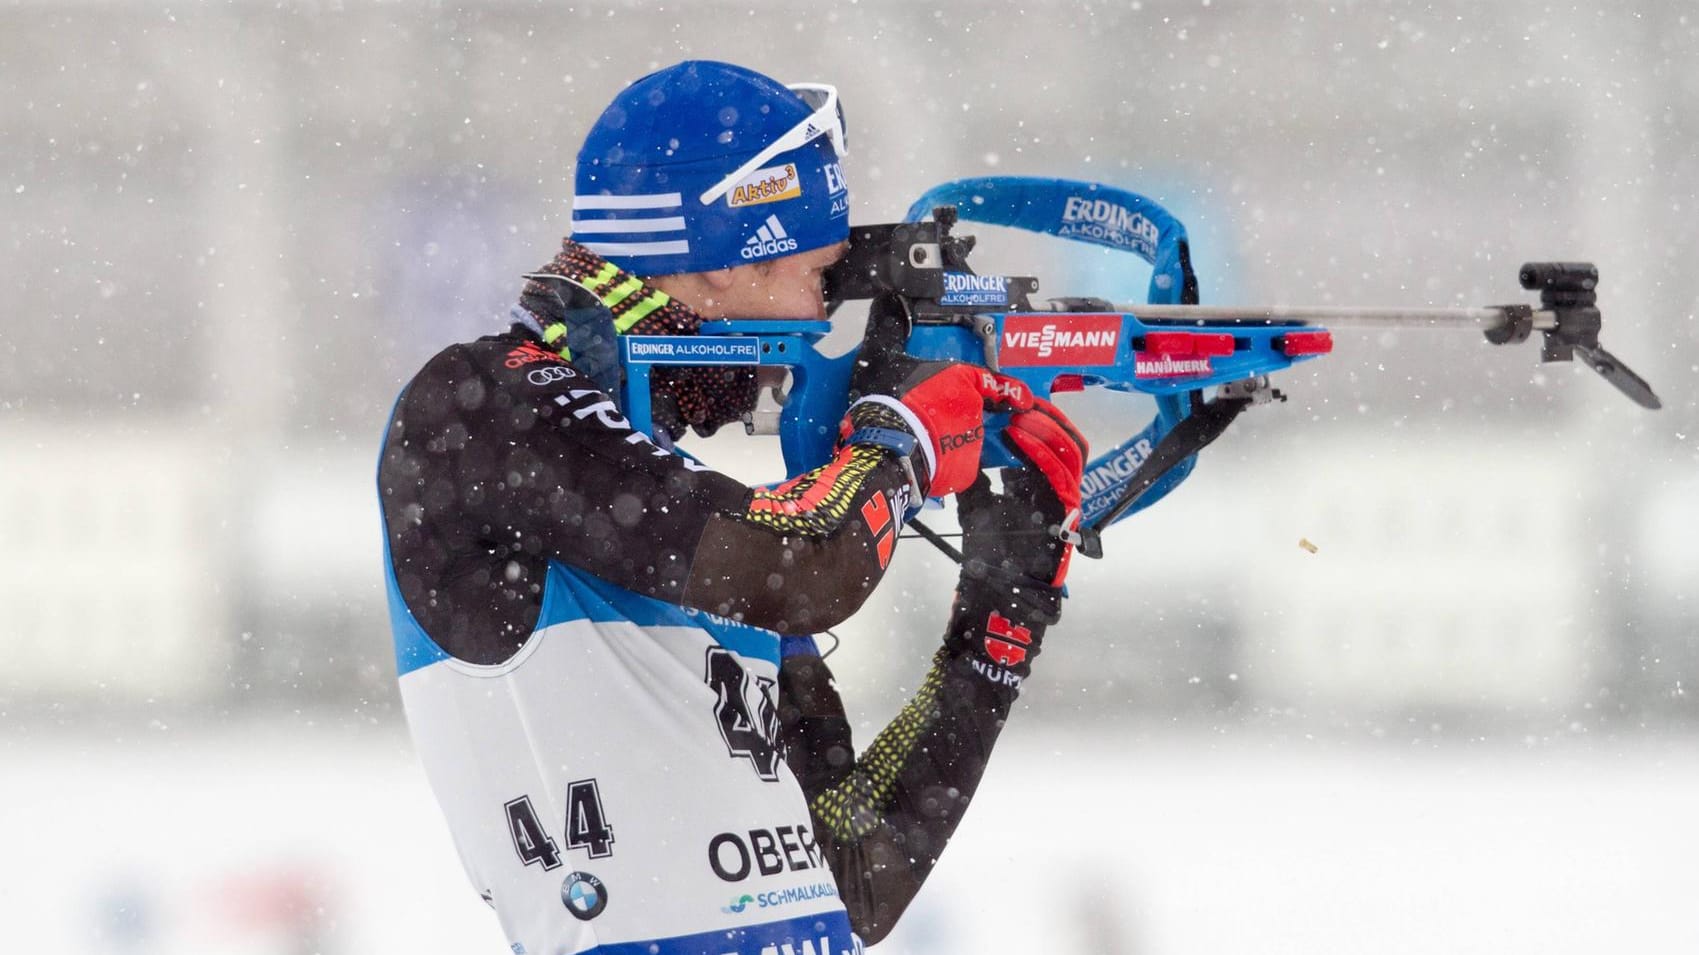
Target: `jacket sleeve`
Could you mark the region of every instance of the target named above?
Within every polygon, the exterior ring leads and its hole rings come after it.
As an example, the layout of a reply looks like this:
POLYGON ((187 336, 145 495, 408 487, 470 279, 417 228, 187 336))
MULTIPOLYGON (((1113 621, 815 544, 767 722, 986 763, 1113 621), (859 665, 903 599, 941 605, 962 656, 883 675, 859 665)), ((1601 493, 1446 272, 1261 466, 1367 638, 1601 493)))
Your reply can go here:
MULTIPOLYGON (((888 566, 907 493, 903 471, 884 449, 851 445, 819 469, 773 488, 752 488, 659 446, 631 427, 611 398, 567 362, 512 335, 451 347, 427 364, 398 402, 379 475, 391 544, 429 555, 471 554, 479 558, 459 572, 527 576, 539 561, 554 558, 630 590, 785 633, 810 633, 837 624, 858 609, 888 566), (443 535, 435 546, 405 537, 421 533, 443 535)), ((431 599, 429 581, 439 574, 418 574, 410 594, 405 574, 398 575, 410 607, 431 599)))
POLYGON ((971 801, 1047 626, 1042 620, 1056 620, 1060 596, 1052 591, 1035 595, 1046 610, 1034 612, 1035 594, 1019 597, 979 581, 965 579, 956 594, 948 631, 916 693, 862 754, 855 755, 849 724, 826 663, 812 650, 812 641, 789 641, 780 674, 780 717, 788 762, 807 796, 818 842, 826 856, 857 933, 870 945, 887 935, 936 864, 971 801))

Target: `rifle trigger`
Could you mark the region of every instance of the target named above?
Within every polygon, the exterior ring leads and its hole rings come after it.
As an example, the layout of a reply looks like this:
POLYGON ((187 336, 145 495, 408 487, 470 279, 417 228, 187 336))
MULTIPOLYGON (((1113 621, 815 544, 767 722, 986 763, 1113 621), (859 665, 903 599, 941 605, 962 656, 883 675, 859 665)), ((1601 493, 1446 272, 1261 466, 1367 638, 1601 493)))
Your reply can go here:
POLYGON ((985 367, 994 372, 999 372, 997 333, 995 320, 988 315, 974 315, 972 319, 972 329, 980 340, 983 352, 985 367))

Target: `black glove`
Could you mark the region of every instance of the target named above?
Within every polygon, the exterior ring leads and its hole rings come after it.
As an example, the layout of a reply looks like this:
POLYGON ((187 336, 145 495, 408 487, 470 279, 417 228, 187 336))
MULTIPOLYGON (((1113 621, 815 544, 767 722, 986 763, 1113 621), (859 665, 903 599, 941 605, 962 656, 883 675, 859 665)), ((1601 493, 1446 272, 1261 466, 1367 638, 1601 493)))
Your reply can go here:
POLYGON ((1000 493, 992 490, 989 478, 982 473, 972 486, 958 494, 958 517, 963 533, 962 582, 977 581, 1002 591, 1029 590, 1035 619, 1048 620, 1059 611, 1060 583, 1055 580, 1065 564, 1070 546, 1051 531, 1062 523, 1067 513, 1042 476, 1028 468, 1003 470, 1004 488, 1000 493))
POLYGON ((967 661, 972 670, 991 685, 1017 689, 1028 674, 1048 625, 1059 621, 1062 592, 1072 546, 1061 534, 1076 532, 1080 520, 1081 476, 1088 453, 1086 440, 1059 409, 1036 397, 1033 409, 1013 415, 1004 435, 1024 467, 1003 470, 1003 491, 994 493, 985 474, 958 495, 958 517, 963 530, 963 568, 946 637, 946 651, 967 661))
POLYGON ((1027 581, 1058 589, 1065 579, 1072 547, 1061 535, 1076 533, 1081 516, 1083 471, 1089 452, 1086 440, 1062 411, 1046 400, 1035 398, 1032 409, 1013 415, 1005 432, 1012 449, 1025 466, 1002 471, 1004 491, 993 494, 984 475, 958 496, 958 514, 964 533, 964 572, 992 580, 1027 581))
POLYGON ((1059 620, 1062 597, 1061 587, 1050 583, 1065 561, 1067 545, 1049 530, 1064 517, 1061 505, 1043 477, 1027 469, 1007 469, 1003 492, 994 492, 985 474, 957 496, 959 520, 963 529, 963 565, 945 641, 948 654, 968 660, 974 672, 994 686, 1017 688, 1028 674, 1048 625, 1059 620))

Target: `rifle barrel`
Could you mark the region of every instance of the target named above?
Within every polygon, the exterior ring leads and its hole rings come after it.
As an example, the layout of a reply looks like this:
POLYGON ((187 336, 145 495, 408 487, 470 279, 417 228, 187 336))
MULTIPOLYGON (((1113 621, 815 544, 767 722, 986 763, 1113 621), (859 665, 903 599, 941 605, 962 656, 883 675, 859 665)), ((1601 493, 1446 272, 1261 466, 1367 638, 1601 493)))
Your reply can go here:
MULTIPOLYGON (((1507 324, 1509 317, 1504 307, 1449 308, 1162 305, 1136 304, 1116 304, 1114 308, 1147 320, 1235 323, 1295 322, 1340 327, 1389 328, 1398 327, 1489 330, 1507 324)), ((1550 329, 1558 326, 1555 313, 1549 310, 1535 310, 1532 315, 1534 329, 1550 329)))

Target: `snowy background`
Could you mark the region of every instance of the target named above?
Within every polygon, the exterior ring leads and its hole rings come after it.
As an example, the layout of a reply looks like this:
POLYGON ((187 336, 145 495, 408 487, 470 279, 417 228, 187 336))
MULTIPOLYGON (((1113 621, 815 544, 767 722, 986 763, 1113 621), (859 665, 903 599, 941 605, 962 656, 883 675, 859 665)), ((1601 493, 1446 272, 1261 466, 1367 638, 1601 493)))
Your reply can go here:
MULTIPOLYGON (((1527 300, 1514 277, 1523 260, 1589 258, 1601 267, 1606 345, 1658 387, 1666 409, 1645 413, 1582 368, 1538 364, 1535 346, 1492 349, 1470 334, 1339 332, 1337 354, 1278 381, 1292 400, 1242 417, 1179 492, 1109 537, 1110 558, 1077 566, 1067 621, 1054 632, 972 816, 886 952, 1566 952, 1699 950, 1699 706, 1699 399, 1699 14, 1690 3, 1023 2, 286 4, 15 1, 0 12, 0 764, 0 950, 183 953, 501 952, 500 932, 467 885, 405 736, 388 648, 372 470, 384 419, 400 383, 443 343, 484 332, 567 228, 573 155, 585 129, 618 88, 650 69, 689 57, 728 58, 786 79, 836 82, 847 105, 855 220, 890 221, 935 181, 994 172, 1096 179, 1152 195, 1189 225, 1206 302, 1465 306, 1527 300)), ((941 629, 950 569, 916 545, 832 658, 866 740, 903 701, 941 629)), ((1135 298, 1149 273, 1085 247, 1035 250, 982 229, 981 268, 1039 274, 1047 292, 1135 298)), ((777 449, 723 435, 698 451, 749 481, 778 477, 777 449)), ((1089 398, 1069 405, 1104 445, 1149 415, 1137 400, 1089 398)))

